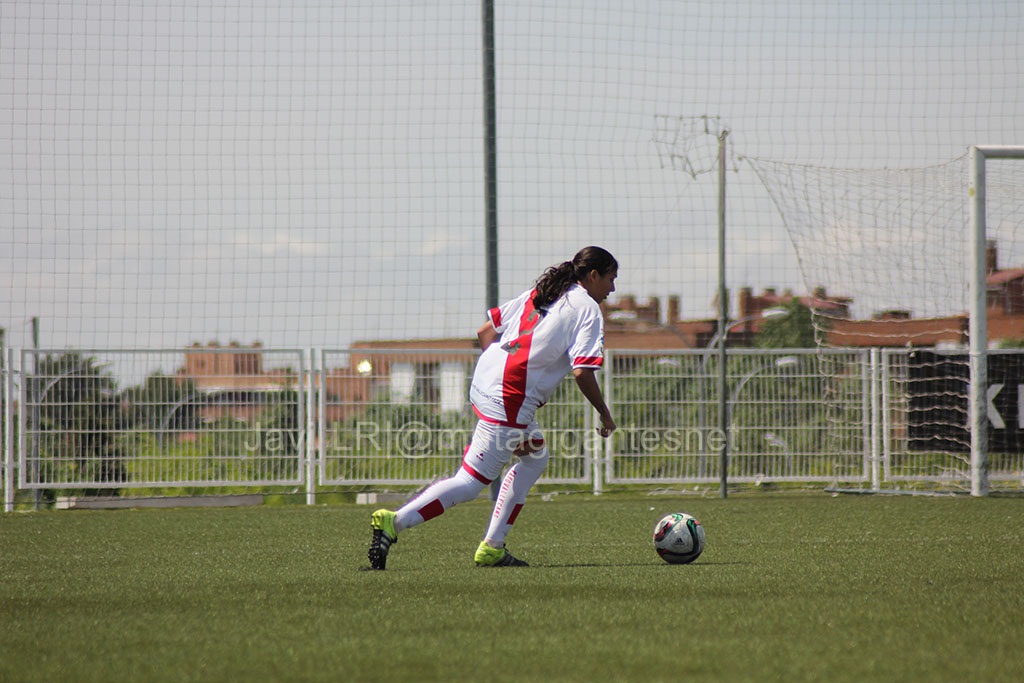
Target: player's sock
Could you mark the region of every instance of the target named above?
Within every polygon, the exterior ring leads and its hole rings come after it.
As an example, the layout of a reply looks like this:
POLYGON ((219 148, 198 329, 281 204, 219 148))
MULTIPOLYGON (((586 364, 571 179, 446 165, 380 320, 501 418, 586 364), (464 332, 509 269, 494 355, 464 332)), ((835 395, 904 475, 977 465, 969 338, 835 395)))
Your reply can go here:
POLYGON ((452 477, 433 483, 397 511, 395 526, 398 531, 413 527, 440 515, 455 505, 476 498, 489 482, 483 482, 463 467, 452 477))
POLYGON ((541 476, 549 458, 549 452, 546 446, 537 452, 523 457, 510 469, 503 480, 493 511, 485 539, 492 547, 501 548, 526 500, 527 493, 541 476))

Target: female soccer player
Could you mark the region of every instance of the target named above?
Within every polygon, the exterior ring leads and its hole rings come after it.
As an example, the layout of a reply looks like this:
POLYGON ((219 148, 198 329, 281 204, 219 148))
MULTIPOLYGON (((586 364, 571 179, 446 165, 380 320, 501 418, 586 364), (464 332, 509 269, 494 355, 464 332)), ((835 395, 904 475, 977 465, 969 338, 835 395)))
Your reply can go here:
POLYGON ((572 371, 579 389, 600 415, 599 435, 606 438, 617 428, 594 374, 602 366, 604 323, 599 305, 614 289, 619 264, 608 251, 591 245, 578 252, 573 259, 547 269, 529 291, 488 312, 488 320, 477 332, 483 352, 476 365, 469 396, 478 420, 460 469, 451 477, 432 484, 396 512, 381 508, 371 515, 372 539, 368 553, 371 569, 384 570, 390 546, 398 541, 398 533, 438 516, 458 503, 472 500, 500 474, 513 455, 519 459, 503 478, 484 540, 478 546, 474 559, 478 566, 528 566, 505 549, 505 539, 525 503, 527 493, 542 474, 550 455, 534 414, 547 401, 566 374, 572 371))

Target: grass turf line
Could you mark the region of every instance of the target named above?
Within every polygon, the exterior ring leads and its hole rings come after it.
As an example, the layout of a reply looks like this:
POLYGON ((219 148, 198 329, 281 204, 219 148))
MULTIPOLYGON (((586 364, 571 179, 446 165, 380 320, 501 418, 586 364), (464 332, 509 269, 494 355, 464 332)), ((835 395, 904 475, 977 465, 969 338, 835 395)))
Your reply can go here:
POLYGON ((385 572, 360 572, 369 538, 369 508, 355 507, 53 512, 0 515, 0 681, 479 680, 483 671, 495 681, 700 680, 1021 680, 1024 672, 1019 646, 1024 640, 1024 544, 1020 532, 1024 501, 1012 499, 861 497, 756 494, 723 500, 634 495, 530 499, 509 540, 511 550, 534 565, 525 569, 478 569, 471 558, 490 512, 486 502, 471 502, 401 536, 385 572), (692 566, 669 566, 656 557, 649 532, 660 514, 680 510, 696 515, 707 529, 708 549, 692 566))

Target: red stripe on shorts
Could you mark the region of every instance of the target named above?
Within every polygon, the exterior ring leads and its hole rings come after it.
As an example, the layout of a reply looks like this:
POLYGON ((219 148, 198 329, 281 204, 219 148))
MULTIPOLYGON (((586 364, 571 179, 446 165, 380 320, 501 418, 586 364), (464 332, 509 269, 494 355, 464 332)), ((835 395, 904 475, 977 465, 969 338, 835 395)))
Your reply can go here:
POLYGON ((477 417, 481 420, 488 423, 506 427, 510 427, 520 429, 524 429, 528 427, 528 425, 496 419, 485 415, 474 405, 472 407, 477 417))
POLYGON ((467 472, 474 478, 480 482, 486 485, 490 484, 492 480, 487 478, 465 462, 462 463, 462 468, 467 472))

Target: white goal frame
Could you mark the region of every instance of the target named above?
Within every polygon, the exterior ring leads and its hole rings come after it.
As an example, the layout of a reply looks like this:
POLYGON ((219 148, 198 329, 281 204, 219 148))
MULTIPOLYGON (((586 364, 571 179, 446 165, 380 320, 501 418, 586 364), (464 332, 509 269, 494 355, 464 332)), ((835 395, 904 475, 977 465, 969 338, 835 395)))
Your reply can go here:
POLYGON ((1024 159, 1024 146, 975 145, 969 148, 970 183, 969 187, 970 209, 970 252, 972 267, 969 289, 970 306, 969 317, 969 335, 970 383, 968 404, 971 447, 971 496, 986 496, 989 490, 987 420, 988 392, 988 376, 987 367, 988 355, 986 289, 986 161, 990 159, 1024 159))

